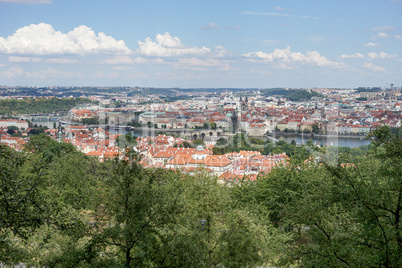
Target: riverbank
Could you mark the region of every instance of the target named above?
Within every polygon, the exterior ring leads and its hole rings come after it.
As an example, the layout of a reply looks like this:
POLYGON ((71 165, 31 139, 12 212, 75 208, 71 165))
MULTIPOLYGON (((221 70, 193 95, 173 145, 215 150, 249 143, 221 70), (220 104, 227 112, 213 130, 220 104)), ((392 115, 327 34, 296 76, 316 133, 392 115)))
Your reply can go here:
POLYGON ((348 147, 352 148, 370 144, 372 142, 365 136, 359 135, 345 135, 327 134, 329 135, 323 134, 315 134, 311 135, 311 133, 307 134, 303 133, 284 133, 282 134, 276 133, 270 137, 280 140, 283 140, 290 143, 294 140, 298 144, 304 144, 311 139, 315 145, 320 146, 333 146, 348 147))
POLYGON ((276 137, 274 136, 288 136, 293 137, 297 136, 302 137, 320 137, 335 138, 339 138, 358 139, 367 139, 367 136, 365 135, 360 135, 340 134, 326 134, 306 133, 299 133, 279 132, 275 132, 268 136, 276 137))

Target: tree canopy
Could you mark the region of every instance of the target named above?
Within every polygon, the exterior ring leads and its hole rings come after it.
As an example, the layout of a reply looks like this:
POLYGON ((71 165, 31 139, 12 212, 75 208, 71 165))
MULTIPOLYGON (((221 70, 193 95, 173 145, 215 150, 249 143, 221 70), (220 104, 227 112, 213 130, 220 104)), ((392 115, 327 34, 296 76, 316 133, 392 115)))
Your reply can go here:
MULTIPOLYGON (((401 130, 384 127, 372 131, 373 144, 364 148, 339 150, 338 162, 326 162, 313 157, 303 161, 291 158, 287 165, 278 167, 255 181, 245 180, 228 185, 220 183, 219 179, 203 169, 191 175, 172 170, 145 168, 138 163, 142 158, 130 149, 124 158, 101 162, 78 151, 70 144, 59 143, 44 134, 32 136, 21 153, 0 144, 0 260, 5 266, 23 262, 29 266, 54 267, 253 267, 276 266, 325 267, 401 267, 402 246, 401 227, 402 198, 401 157, 402 147, 401 130)), ((242 137, 238 136, 230 146, 244 146, 242 137)), ((286 150, 292 153, 293 144, 279 143, 286 150)), ((130 142, 134 137, 124 136, 125 141, 130 142)), ((327 147, 326 154, 336 154, 327 147)), ((226 141, 220 140, 221 145, 228 145, 226 141)))
POLYGON ((92 102, 88 99, 82 98, 36 98, 38 99, 14 100, 8 99, 0 100, 0 114, 7 115, 24 114, 28 114, 51 113, 61 111, 68 111, 74 107, 83 104, 92 102))

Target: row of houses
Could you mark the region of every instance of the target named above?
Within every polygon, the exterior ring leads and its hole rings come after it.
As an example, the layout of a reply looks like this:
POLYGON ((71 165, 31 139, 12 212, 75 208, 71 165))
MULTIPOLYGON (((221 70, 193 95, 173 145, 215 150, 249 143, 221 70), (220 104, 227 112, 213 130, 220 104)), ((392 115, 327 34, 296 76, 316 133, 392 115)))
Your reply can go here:
POLYGON ((172 169, 179 170, 192 174, 201 169, 206 170, 211 173, 218 176, 223 181, 238 180, 246 177, 249 179, 256 179, 259 174, 265 173, 269 173, 273 167, 280 165, 286 165, 288 160, 287 154, 280 154, 271 156, 263 155, 258 151, 243 151, 230 153, 223 155, 213 155, 212 150, 213 146, 206 147, 198 146, 195 148, 186 148, 180 147, 183 143, 184 139, 169 137, 162 135, 154 137, 137 138, 138 145, 135 149, 143 156, 141 163, 147 167, 159 167, 167 169, 172 169))
POLYGON ((28 138, 17 137, 13 137, 9 135, 3 131, 0 130, 0 143, 1 143, 10 147, 18 151, 21 151, 26 143, 28 139, 28 138))
POLYGON ((29 126, 27 121, 23 120, 11 119, 4 119, 0 120, 0 128, 7 128, 12 126, 17 127, 20 129, 28 129, 29 126))

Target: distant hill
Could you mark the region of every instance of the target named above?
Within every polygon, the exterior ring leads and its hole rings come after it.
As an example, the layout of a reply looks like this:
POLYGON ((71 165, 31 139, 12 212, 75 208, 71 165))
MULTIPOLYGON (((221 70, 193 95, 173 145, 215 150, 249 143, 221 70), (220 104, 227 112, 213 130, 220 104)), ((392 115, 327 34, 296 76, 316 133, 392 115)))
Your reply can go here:
POLYGON ((373 88, 367 87, 360 87, 356 89, 355 89, 358 93, 363 92, 377 92, 381 91, 381 88, 379 87, 371 87, 373 88))
POLYGON ((281 88, 274 88, 270 89, 265 89, 260 91, 262 95, 263 95, 267 97, 272 96, 281 96, 287 99, 294 101, 306 100, 310 100, 313 97, 324 97, 323 95, 314 91, 308 92, 310 91, 305 90, 301 90, 297 89, 298 90, 288 90, 281 88))
POLYGON ((269 88, 271 89, 266 89, 260 90, 261 94, 267 97, 272 96, 283 96, 289 93, 290 91, 291 90, 286 90, 282 88, 269 88))
POLYGON ((323 95, 314 91, 308 92, 310 91, 302 90, 292 90, 292 91, 285 95, 284 97, 287 99, 294 101, 306 100, 310 100, 313 97, 324 97, 323 95))
POLYGON ((92 103, 92 101, 88 99, 84 98, 67 98, 63 99, 55 98, 51 98, 47 99, 43 98, 39 98, 37 99, 15 100, 8 99, 0 100, 0 114, 5 115, 28 114, 45 113, 49 113, 63 111, 67 111, 78 105, 88 103, 92 103))

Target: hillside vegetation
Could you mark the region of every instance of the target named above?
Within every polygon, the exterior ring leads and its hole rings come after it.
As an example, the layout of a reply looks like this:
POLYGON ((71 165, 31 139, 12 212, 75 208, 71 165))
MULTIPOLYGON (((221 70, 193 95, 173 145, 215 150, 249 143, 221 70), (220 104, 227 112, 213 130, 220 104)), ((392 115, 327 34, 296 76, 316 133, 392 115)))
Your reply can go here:
POLYGON ((8 99, 0 100, 0 114, 3 115, 33 114, 48 113, 63 111, 68 111, 74 107, 83 104, 92 102, 88 99, 84 98, 36 98, 38 99, 14 100, 8 99))
POLYGON ((281 96, 287 99, 294 101, 306 100, 310 100, 313 97, 324 97, 323 95, 319 93, 314 91, 300 90, 286 90, 282 88, 273 88, 271 89, 267 89, 261 90, 261 94, 267 97, 272 96, 281 96))
POLYGON ((362 155, 345 151, 336 161, 336 152, 327 152, 331 159, 319 162, 296 152, 285 167, 279 167, 252 183, 246 179, 228 186, 221 183, 207 171, 201 171, 193 176, 176 171, 152 168, 146 169, 139 165, 140 156, 130 150, 122 160, 116 159, 100 162, 76 150, 71 144, 59 143, 44 135, 32 136, 21 153, 0 144, 0 263, 7 265, 22 263, 35 267, 264 267, 268 266, 335 267, 401 267, 402 245, 401 227, 402 199, 402 131, 384 127, 374 131, 372 146, 362 155))

